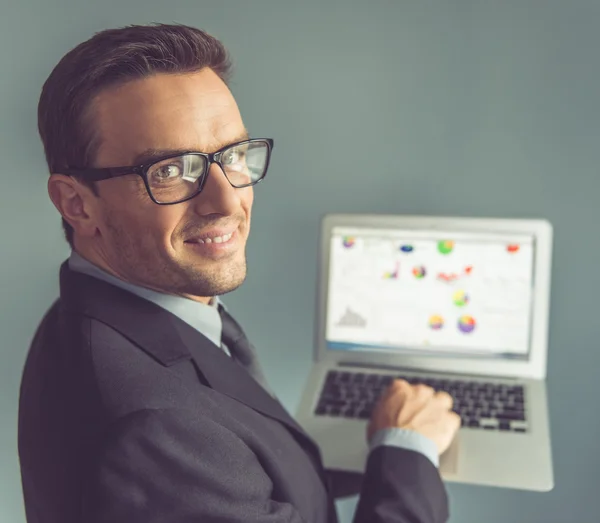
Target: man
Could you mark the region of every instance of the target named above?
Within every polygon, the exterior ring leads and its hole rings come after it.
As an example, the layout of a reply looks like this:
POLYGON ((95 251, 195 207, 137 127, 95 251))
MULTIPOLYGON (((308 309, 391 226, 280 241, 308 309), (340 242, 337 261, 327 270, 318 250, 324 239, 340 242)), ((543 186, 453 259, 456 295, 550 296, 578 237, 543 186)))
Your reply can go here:
MULTIPOLYGON (((65 55, 43 87, 39 108, 39 128, 51 174, 48 185, 49 195, 62 217, 72 255, 60 268, 60 296, 45 316, 33 340, 22 379, 20 403, 19 446, 27 518, 30 523, 337 522, 333 504, 333 475, 323 470, 318 449, 270 392, 250 343, 217 297, 240 286, 246 275, 245 246, 249 230, 254 185, 265 177, 274 143, 269 139, 250 139, 227 83, 229 62, 222 44, 202 31, 184 26, 156 25, 103 31, 65 55)), ((459 425, 449 395, 399 381, 390 388, 374 411, 367 437, 372 446, 355 522, 439 522, 447 520, 447 497, 436 466, 438 455, 448 447, 459 425)))

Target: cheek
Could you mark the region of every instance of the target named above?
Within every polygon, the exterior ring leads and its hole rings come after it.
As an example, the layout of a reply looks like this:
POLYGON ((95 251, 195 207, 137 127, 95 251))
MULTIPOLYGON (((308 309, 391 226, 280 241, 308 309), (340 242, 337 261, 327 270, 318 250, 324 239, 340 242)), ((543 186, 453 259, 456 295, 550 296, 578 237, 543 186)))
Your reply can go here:
POLYGON ((147 207, 143 222, 147 228, 148 234, 153 234, 155 242, 167 245, 169 247, 173 247, 173 242, 177 239, 176 231, 184 219, 185 211, 183 207, 178 205, 168 206, 160 206, 151 202, 151 207, 147 207))
POLYGON ((173 233, 182 219, 182 210, 174 206, 160 206, 154 203, 147 198, 139 198, 135 195, 131 195, 127 201, 119 201, 119 205, 112 205, 105 208, 106 216, 106 222, 114 228, 124 232, 132 243, 140 245, 148 245, 163 246, 167 250, 172 248, 173 233))
POLYGON ((240 190, 245 192, 240 196, 240 200, 242 208, 243 208, 249 223, 250 219, 253 202, 254 196, 254 192, 253 187, 249 187, 245 189, 240 190))

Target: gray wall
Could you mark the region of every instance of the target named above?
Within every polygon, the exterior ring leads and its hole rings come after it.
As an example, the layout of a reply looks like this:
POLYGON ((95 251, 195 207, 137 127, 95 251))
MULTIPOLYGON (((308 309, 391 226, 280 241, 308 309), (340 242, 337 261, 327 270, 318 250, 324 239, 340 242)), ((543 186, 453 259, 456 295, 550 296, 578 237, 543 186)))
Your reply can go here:
MULTIPOLYGON (((548 218, 556 227, 549 361, 549 387, 557 488, 547 495, 450 484, 453 523, 559 522, 590 523, 598 520, 600 410, 595 395, 600 356, 597 328, 600 246, 598 231, 599 165, 600 1, 520 0, 327 2, 111 0, 95 2, 76 0, 9 0, 0 17, 0 153, 3 188, 0 192, 1 281, 2 287, 0 393, 0 522, 24 523, 16 445, 17 398, 22 365, 36 324, 57 293, 57 267, 67 254, 57 214, 47 198, 45 163, 36 132, 36 105, 41 84, 65 51, 100 29, 134 23, 179 21, 199 26, 222 38, 238 63, 233 88, 251 133, 276 138, 275 156, 267 183, 258 187, 249 252, 249 280, 227 300, 256 343, 272 384, 288 407, 295 410, 311 360, 318 218, 325 212, 350 211, 548 218)), ((342 521, 350 521, 356 499, 341 502, 342 521)))

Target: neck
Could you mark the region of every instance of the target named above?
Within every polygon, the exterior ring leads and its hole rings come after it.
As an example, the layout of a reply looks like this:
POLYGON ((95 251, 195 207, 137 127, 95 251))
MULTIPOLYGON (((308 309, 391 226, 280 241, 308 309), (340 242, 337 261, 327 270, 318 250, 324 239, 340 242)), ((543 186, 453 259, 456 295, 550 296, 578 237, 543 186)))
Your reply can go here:
POLYGON ((207 297, 199 296, 183 293, 175 293, 169 290, 153 286, 144 282, 136 281, 126 277, 112 268, 106 259, 100 254, 93 251, 92 252, 81 249, 76 246, 72 248, 79 256, 103 271, 120 280, 130 284, 146 288, 160 293, 165 294, 183 297, 206 305, 210 305, 215 297, 207 297))

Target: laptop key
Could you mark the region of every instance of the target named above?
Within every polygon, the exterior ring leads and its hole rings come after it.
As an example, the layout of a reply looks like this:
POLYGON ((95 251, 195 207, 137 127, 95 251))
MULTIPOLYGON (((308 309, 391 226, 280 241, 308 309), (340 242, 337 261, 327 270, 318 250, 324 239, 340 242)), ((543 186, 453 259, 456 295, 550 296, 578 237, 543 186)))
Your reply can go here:
POLYGON ((505 411, 503 412, 498 412, 495 417, 499 420, 508 420, 506 421, 514 420, 518 420, 522 421, 526 419, 523 412, 519 411, 505 411))
POLYGON ((371 410, 369 409, 364 409, 358 412, 358 417, 361 419, 368 419, 370 418, 371 410))
POLYGON ((346 403, 343 399, 333 398, 324 398, 324 403, 332 407, 339 407, 339 408, 343 407, 346 403))
POLYGON ((319 404, 316 408, 315 410, 315 414, 318 415, 325 415, 327 412, 327 406, 323 404, 319 404))
POLYGON ((322 394, 320 399, 323 401, 333 401, 338 400, 343 398, 343 394, 339 391, 324 391, 322 394))
POLYGON ((349 409, 356 412, 357 411, 361 408, 361 404, 358 402, 350 402, 347 407, 349 409))

